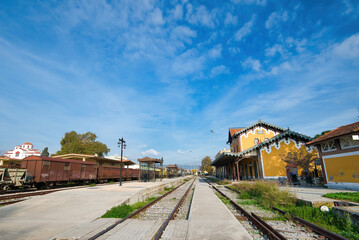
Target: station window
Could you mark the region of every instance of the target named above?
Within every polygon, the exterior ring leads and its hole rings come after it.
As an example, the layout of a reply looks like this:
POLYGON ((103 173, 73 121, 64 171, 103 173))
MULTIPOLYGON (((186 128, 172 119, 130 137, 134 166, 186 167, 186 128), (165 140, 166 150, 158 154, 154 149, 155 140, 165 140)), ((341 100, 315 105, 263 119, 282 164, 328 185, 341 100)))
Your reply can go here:
POLYGON ((256 146, 259 142, 259 139, 257 138, 254 139, 254 143, 256 146))
POLYGON ((333 140, 334 141, 323 142, 325 143, 321 144, 322 152, 324 152, 335 151, 336 149, 335 145, 335 141, 333 140))

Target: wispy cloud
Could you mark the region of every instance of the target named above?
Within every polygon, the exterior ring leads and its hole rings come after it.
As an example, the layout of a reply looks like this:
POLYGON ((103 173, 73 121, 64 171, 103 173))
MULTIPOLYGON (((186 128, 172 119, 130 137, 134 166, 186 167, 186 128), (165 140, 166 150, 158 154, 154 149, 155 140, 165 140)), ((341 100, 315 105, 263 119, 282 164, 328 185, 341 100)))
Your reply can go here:
POLYGON ((247 22, 235 33, 234 38, 236 41, 240 41, 247 35, 251 33, 254 22, 256 18, 256 16, 254 15, 252 15, 251 20, 247 22))

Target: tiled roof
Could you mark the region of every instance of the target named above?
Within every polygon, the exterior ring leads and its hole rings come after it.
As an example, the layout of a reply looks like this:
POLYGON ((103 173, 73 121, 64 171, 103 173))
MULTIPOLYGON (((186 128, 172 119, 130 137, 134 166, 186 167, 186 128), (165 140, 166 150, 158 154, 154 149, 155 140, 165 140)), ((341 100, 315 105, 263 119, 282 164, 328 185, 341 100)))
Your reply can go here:
POLYGON ((235 137, 242 133, 247 131, 248 130, 258 126, 263 125, 271 128, 274 129, 281 131, 282 132, 287 130, 283 128, 269 123, 264 122, 260 120, 254 124, 251 125, 247 127, 242 129, 233 135, 233 137, 235 137))
POLYGON ((312 138, 308 136, 289 130, 286 131, 261 143, 254 146, 238 153, 231 153, 225 152, 223 153, 214 160, 214 161, 210 164, 214 166, 219 160, 225 156, 237 157, 241 157, 257 149, 259 149, 267 145, 280 140, 287 137, 300 139, 304 141, 305 142, 312 140, 312 138))
POLYGON ((229 131, 231 135, 232 136, 239 131, 243 129, 244 128, 230 128, 229 131))
POLYGON ((32 143, 28 142, 27 142, 22 145, 34 145, 32 143))
POLYGON ((359 132, 359 122, 356 122, 351 124, 342 126, 335 129, 307 143, 309 145, 320 142, 325 141, 325 140, 341 136, 347 134, 357 132, 359 132))

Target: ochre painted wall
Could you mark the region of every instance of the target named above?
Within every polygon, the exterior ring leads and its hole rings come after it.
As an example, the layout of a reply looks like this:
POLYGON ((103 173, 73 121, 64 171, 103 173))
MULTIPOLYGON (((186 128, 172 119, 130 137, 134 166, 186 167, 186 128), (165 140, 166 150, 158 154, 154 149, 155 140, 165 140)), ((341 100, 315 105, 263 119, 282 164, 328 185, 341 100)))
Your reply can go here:
POLYGON ((240 136, 240 139, 242 147, 242 151, 254 146, 255 145, 254 140, 256 138, 257 138, 261 141, 259 142, 263 142, 265 138, 267 138, 269 139, 275 136, 275 134, 273 131, 263 128, 260 130, 258 128, 254 128, 252 133, 252 131, 246 132, 248 133, 248 137, 246 137, 246 134, 240 136), (265 133, 263 134, 259 134, 257 133, 258 131, 262 131, 265 133))
MULTIPOLYGON (((263 164, 264 172, 265 177, 280 177, 278 176, 286 177, 286 170, 285 168, 287 164, 281 160, 281 155, 285 155, 286 154, 290 151, 299 151, 299 149, 295 146, 295 142, 293 140, 289 139, 288 138, 289 144, 287 145, 283 140, 279 141, 280 148, 278 149, 273 145, 270 146, 270 153, 269 153, 264 149, 261 150, 263 164)), ((304 145, 300 145, 302 149, 306 150, 306 147, 304 145)), ((317 155, 317 150, 313 148, 312 152, 313 150, 317 155)), ((298 169, 298 174, 300 170, 301 169, 298 169)), ((314 169, 309 169, 312 170, 314 169)))
POLYGON ((359 155, 353 155, 349 156, 343 156, 339 157, 327 158, 324 159, 328 182, 342 182, 355 183, 359 183, 359 155))

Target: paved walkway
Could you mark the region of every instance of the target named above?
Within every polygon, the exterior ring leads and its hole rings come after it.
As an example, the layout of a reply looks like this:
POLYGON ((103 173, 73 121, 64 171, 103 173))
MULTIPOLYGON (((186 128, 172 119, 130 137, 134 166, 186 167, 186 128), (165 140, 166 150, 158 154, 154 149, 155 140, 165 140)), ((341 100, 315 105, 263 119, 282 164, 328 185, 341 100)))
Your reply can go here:
POLYGON ((187 239, 195 240, 202 239, 200 240, 237 239, 251 239, 250 235, 228 209, 215 194, 209 186, 203 179, 199 179, 194 192, 194 196, 192 202, 192 206, 190 214, 187 239))
POLYGON ((41 196, 35 196, 28 200, 11 205, 0 207, 0 239, 3 240, 15 239, 20 240, 24 239, 28 240, 37 239, 35 240, 48 239, 52 237, 77 226, 91 221, 99 217, 112 207, 121 203, 138 192, 147 188, 174 181, 173 179, 164 179, 163 182, 124 182, 122 188, 117 184, 97 186, 79 189, 61 191, 41 196))

